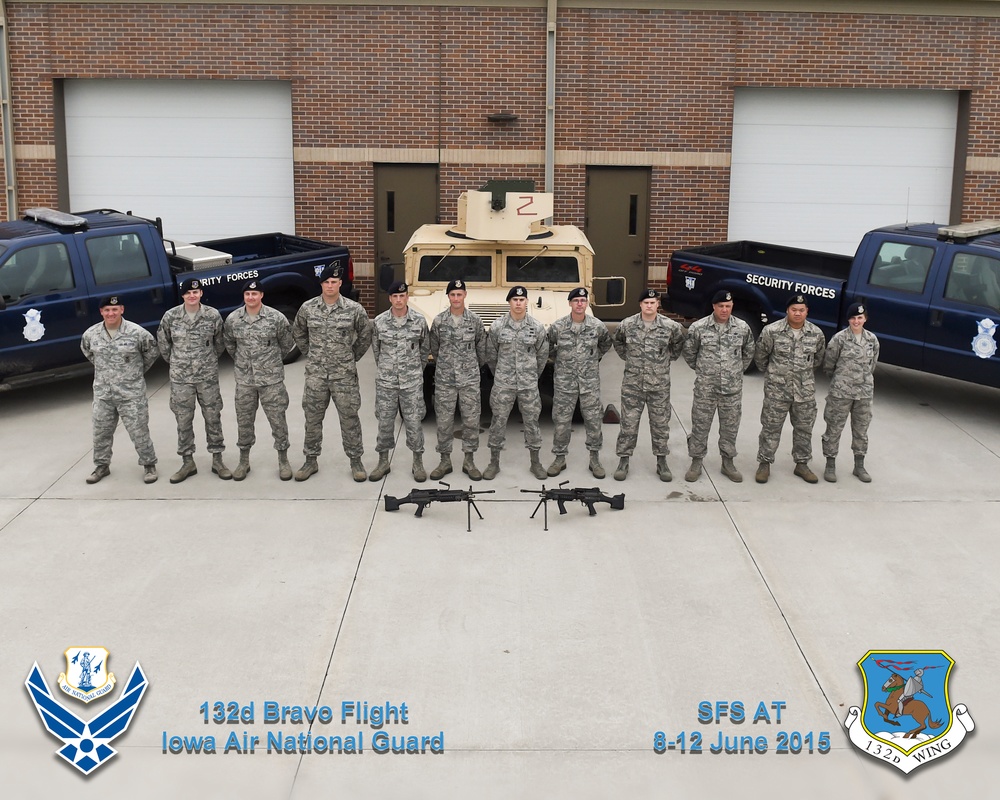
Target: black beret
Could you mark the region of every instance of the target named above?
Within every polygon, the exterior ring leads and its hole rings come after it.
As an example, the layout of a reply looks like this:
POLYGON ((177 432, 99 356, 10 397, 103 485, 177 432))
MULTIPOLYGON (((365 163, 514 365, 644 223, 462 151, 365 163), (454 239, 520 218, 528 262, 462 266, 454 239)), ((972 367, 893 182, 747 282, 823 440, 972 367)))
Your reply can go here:
POLYGON ((252 280, 245 283, 242 288, 242 292, 252 291, 263 292, 257 280, 252 280))
POLYGON ((867 311, 865 306, 861 303, 855 303, 848 306, 846 311, 846 315, 848 319, 855 316, 862 315, 867 316, 867 311))
POLYGON ((660 300, 660 293, 656 290, 651 288, 647 288, 640 293, 639 300, 640 303, 645 300, 655 299, 656 300, 660 300))
POLYGON ((343 279, 343 268, 339 262, 332 262, 321 271, 319 278, 321 283, 332 278, 339 279, 343 279))
POLYGON ((202 281, 196 278, 188 278, 181 282, 180 289, 181 294, 185 294, 189 291, 202 289, 202 281))
POLYGON ((399 294, 404 294, 408 293, 408 289, 407 284, 403 281, 395 281, 389 288, 387 293, 390 295, 399 294))
POLYGON ((724 290, 719 290, 712 296, 712 305, 725 302, 733 302, 733 298, 731 292, 724 290))
POLYGON ((107 306, 114 306, 123 305, 118 295, 109 295, 101 298, 99 302, 99 308, 103 308, 107 306))
POLYGON ((446 294, 456 290, 460 290, 467 291, 466 283, 461 279, 454 279, 450 281, 447 287, 446 294))
POLYGON ((786 309, 792 305, 801 304, 808 306, 808 302, 805 295, 800 294, 796 294, 789 297, 786 303, 786 309))
POLYGON ((572 300, 579 298, 588 298, 589 295, 585 287, 577 287, 570 291, 567 299, 572 300))
POLYGON ((513 298, 518 297, 527 298, 527 291, 525 287, 519 285, 511 288, 508 293, 506 298, 508 302, 513 298))

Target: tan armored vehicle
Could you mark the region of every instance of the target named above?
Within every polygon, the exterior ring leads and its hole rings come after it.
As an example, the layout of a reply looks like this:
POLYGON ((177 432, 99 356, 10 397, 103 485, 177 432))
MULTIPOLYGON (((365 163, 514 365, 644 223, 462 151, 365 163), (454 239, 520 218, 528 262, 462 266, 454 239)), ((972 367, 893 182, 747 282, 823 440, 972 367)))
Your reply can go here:
MULTIPOLYGON (((623 277, 594 278, 593 271, 593 249, 585 234, 575 226, 543 225, 543 221, 553 216, 553 194, 534 192, 532 181, 489 181, 482 190, 463 192, 458 201, 458 223, 454 226, 430 224, 419 227, 407 243, 404 255, 405 278, 410 294, 409 306, 423 313, 429 325, 436 315, 448 307, 447 283, 460 278, 468 284, 467 307, 479 315, 487 327, 510 308, 505 298, 511 286, 522 285, 528 289, 530 314, 547 326, 569 312, 567 297, 569 290, 582 285, 588 289, 595 305, 594 280, 605 285, 598 287, 597 296, 605 300, 601 307, 624 305, 625 281, 623 277)), ((390 267, 379 276, 383 292, 393 280, 390 267)))

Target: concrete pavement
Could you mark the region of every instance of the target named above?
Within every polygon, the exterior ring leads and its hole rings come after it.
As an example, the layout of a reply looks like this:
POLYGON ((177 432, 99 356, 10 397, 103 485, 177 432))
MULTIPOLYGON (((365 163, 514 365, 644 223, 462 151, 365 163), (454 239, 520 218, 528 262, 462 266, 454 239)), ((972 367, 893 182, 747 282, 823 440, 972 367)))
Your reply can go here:
MULTIPOLYGON (((549 531, 529 517, 537 501, 521 434, 513 420, 499 478, 472 487, 487 490, 468 534, 464 504, 434 504, 417 520, 409 506, 387 514, 381 499, 414 488, 401 435, 391 474, 382 483, 353 483, 331 408, 319 473, 305 483, 281 482, 263 413, 247 481, 221 481, 211 473, 199 430, 198 475, 174 486, 166 479, 180 465, 163 364, 149 374, 152 436, 159 456, 160 481, 147 487, 124 429, 118 429, 111 477, 90 487, 90 381, 80 380, 0 395, 0 599, 0 777, 6 797, 299 798, 338 796, 383 798, 796 797, 918 798, 990 795, 995 771, 987 762, 999 744, 1000 702, 988 691, 997 653, 997 498, 1000 475, 1000 392, 889 367, 879 367, 867 486, 850 476, 849 435, 842 442, 838 484, 809 485, 793 476, 788 427, 767 486, 753 483, 763 378, 747 376, 738 462, 746 481, 735 485, 722 476, 713 433, 704 476, 693 485, 683 482, 693 374, 681 361, 673 367, 672 484, 658 481, 645 426, 627 482, 614 482, 616 426, 605 426, 605 481, 587 472, 582 426, 576 426, 565 481, 627 495, 625 511, 549 508, 549 531), (978 727, 956 752, 907 776, 852 747, 842 722, 865 693, 857 661, 871 650, 945 650, 957 663, 950 681, 950 704, 966 703, 978 727), (43 729, 23 683, 36 660, 54 694, 67 647, 104 646, 120 682, 139 661, 150 683, 129 730, 113 743, 119 754, 86 779, 54 754, 61 743, 43 729), (701 701, 783 706, 781 722, 699 722, 701 701), (830 753, 777 754, 779 738, 792 732, 830 735, 830 753), (332 735, 364 747, 361 753, 276 752, 332 735), (766 753, 711 753, 720 737, 765 736, 766 753), (358 723, 367 708, 407 705, 407 723, 358 723), (404 748, 410 735, 424 754, 378 753, 380 731, 404 748), (296 722, 295 707, 329 707, 331 721, 296 722), (238 723, 211 722, 216 702, 236 704, 238 723), (656 732, 687 748, 654 753, 656 732), (265 703, 288 707, 284 721, 267 722, 265 703), (188 752, 215 736, 216 754, 188 752), (345 702, 358 713, 340 723, 345 702), (223 752, 231 733, 240 747, 223 752), (253 754, 239 751, 257 735, 253 754), (703 752, 688 751, 699 735, 703 752)), ((375 465, 374 367, 369 354, 361 363, 366 467, 375 465)), ((293 469, 300 465, 302 363, 288 367, 293 469)), ((623 363, 611 353, 602 364, 603 401, 617 403, 623 363)), ((223 369, 228 464, 236 462, 232 374, 223 369)), ((66 697, 63 703, 88 720, 111 700, 84 705, 66 697)), ((432 418, 425 422, 428 470, 436 464, 432 418)), ((822 413, 814 435, 813 470, 821 472, 822 413)), ((456 471, 453 488, 471 483, 456 471)), ((478 462, 489 457, 484 433, 478 462)))

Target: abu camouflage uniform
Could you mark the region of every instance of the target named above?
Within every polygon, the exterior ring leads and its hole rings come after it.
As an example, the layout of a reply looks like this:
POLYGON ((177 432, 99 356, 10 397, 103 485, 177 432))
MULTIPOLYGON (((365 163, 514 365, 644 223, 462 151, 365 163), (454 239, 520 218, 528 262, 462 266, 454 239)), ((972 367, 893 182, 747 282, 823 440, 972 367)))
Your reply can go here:
POLYGON ((213 454, 222 453, 225 449, 221 418, 223 403, 220 390, 218 358, 225 349, 223 321, 218 311, 203 303, 193 317, 186 312, 186 305, 182 304, 166 311, 156 335, 160 354, 169 365, 170 389, 170 408, 177 420, 178 452, 181 456, 191 456, 195 451, 194 419, 196 403, 200 404, 205 423, 207 450, 213 454))
POLYGON ((112 337, 102 322, 92 326, 85 331, 81 340, 81 349, 86 358, 94 364, 93 435, 94 464, 98 466, 108 466, 111 461, 114 432, 120 418, 138 454, 138 464, 145 466, 155 465, 157 460, 149 429, 149 418, 145 374, 159 356, 155 338, 139 325, 122 319, 116 336, 112 337))
POLYGON ((874 386, 873 372, 878 360, 880 347, 877 336, 863 328, 860 340, 847 327, 833 336, 828 344, 823 364, 824 372, 832 377, 824 412, 824 419, 827 426, 822 438, 823 453, 826 458, 836 458, 841 435, 849 416, 851 421, 852 441, 852 451, 855 456, 863 456, 867 454, 868 440, 867 432, 872 418, 874 386))
POLYGON ((486 331, 478 315, 466 309, 460 318, 455 318, 449 308, 437 315, 430 328, 430 351, 435 361, 434 386, 434 406, 437 423, 437 453, 446 454, 452 453, 456 404, 460 411, 462 424, 463 453, 474 453, 478 450, 481 407, 480 368, 486 361, 486 331))
POLYGON ((423 391, 423 373, 430 351, 429 332, 424 318, 419 312, 408 308, 405 317, 395 318, 390 308, 374 319, 372 347, 377 367, 376 380, 376 416, 378 423, 377 452, 381 454, 393 449, 395 440, 394 428, 397 412, 402 417, 406 432, 406 446, 415 454, 423 454, 424 438, 421 423, 426 413, 423 391))
POLYGON ((716 323, 713 313, 690 324, 682 350, 682 354, 686 362, 695 372, 691 418, 691 431, 687 440, 689 457, 701 459, 707 455, 709 433, 716 413, 719 418, 719 448, 722 456, 732 458, 737 455, 736 443, 742 412, 743 373, 754 358, 754 339, 749 324, 732 315, 723 325, 716 323))
POLYGON ((539 424, 541 404, 538 382, 548 358, 549 347, 544 326, 528 314, 518 323, 507 313, 493 322, 487 335, 486 360, 494 376, 494 384, 491 392, 490 401, 493 416, 489 436, 489 447, 493 450, 502 450, 505 443, 507 421, 516 399, 523 419, 525 444, 529 450, 540 450, 542 442, 539 424))
POLYGON ((275 449, 281 453, 289 448, 288 430, 285 413, 289 402, 288 394, 284 384, 284 370, 283 359, 294 347, 289 324, 283 313, 263 304, 256 318, 247 313, 245 306, 238 308, 227 317, 224 327, 225 346, 234 362, 234 373, 236 382, 235 407, 238 425, 238 448, 248 451, 255 443, 255 421, 258 401, 270 424, 275 449))
POLYGON ((759 438, 758 463, 773 463, 786 415, 790 419, 793 429, 792 456, 796 464, 808 463, 812 454, 812 434, 817 412, 815 397, 815 370, 822 366, 825 347, 825 338, 821 329, 806 320, 797 333, 785 318, 764 327, 756 347, 754 359, 759 370, 765 375, 764 398, 761 414, 762 429, 759 438))
POLYGON ((360 416, 361 398, 356 362, 362 358, 372 344, 372 325, 364 309, 360 304, 341 295, 335 303, 329 305, 321 296, 310 299, 301 306, 292 326, 292 335, 300 350, 307 355, 302 403, 305 417, 304 454, 308 457, 320 456, 325 415, 332 398, 338 413, 344 450, 349 459, 358 459, 364 454, 360 416))
POLYGON ((560 318, 549 327, 547 334, 551 354, 554 360, 554 388, 552 412, 554 431, 552 452, 556 455, 567 456, 571 433, 571 423, 578 399, 585 425, 587 450, 598 453, 603 445, 603 409, 600 396, 600 361, 612 346, 611 336, 603 322, 588 314, 581 323, 574 323, 571 315, 560 318))
POLYGON ((625 362, 621 391, 621 425, 616 447, 617 457, 631 457, 637 444, 639 424, 644 408, 648 407, 653 454, 658 457, 669 454, 669 424, 671 416, 670 385, 670 363, 680 357, 685 339, 684 327, 660 313, 650 324, 645 323, 639 313, 622 320, 613 337, 614 349, 625 362))

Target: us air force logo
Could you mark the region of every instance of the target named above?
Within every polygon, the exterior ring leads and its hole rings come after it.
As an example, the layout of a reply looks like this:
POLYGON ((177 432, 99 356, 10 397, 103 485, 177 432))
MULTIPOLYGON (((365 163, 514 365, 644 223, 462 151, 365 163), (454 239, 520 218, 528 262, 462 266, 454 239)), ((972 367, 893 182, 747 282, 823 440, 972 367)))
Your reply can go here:
POLYGON ((65 651, 67 670, 58 677, 58 685, 63 692, 87 703, 108 693, 114 688, 115 676, 108 671, 108 650, 102 647, 71 647, 65 651))
POLYGON ((696 283, 696 278, 692 276, 685 276, 685 288, 688 290, 694 290, 696 283))
MULTIPOLYGON (((46 730, 64 744, 56 753, 84 774, 88 775, 116 754, 110 743, 127 729, 149 683, 137 661, 117 700, 99 712, 90 720, 83 719, 59 702, 52 694, 36 661, 24 683, 46 730)), ((88 681, 80 665, 86 654, 91 660, 91 683, 96 670, 93 659, 102 653, 106 665, 107 651, 102 648, 71 648, 66 653, 68 663, 76 656, 76 669, 72 672, 81 674, 79 680, 88 681)), ((114 679, 109 675, 100 688, 103 695, 111 690, 114 679)), ((65 673, 60 676, 60 687, 67 678, 65 673)), ((67 692, 75 697, 79 696, 74 692, 67 692)))
POLYGON ((44 336, 45 328, 41 321, 41 311, 35 309, 31 309, 23 314, 26 324, 23 329, 23 335, 26 340, 30 342, 34 342, 39 340, 44 336))
POLYGON ((966 706, 961 704, 951 707, 947 683, 954 661, 943 651, 869 651, 858 663, 865 682, 865 695, 862 708, 852 706, 845 721, 852 743, 861 750, 907 773, 922 765, 953 752, 975 725, 966 706))
POLYGON ((314 266, 314 270, 316 278, 320 278, 325 268, 323 264, 314 266))
POLYGON ((997 325, 990 319, 986 318, 978 322, 978 334, 972 339, 972 351, 979 357, 985 359, 991 358, 997 351, 997 346, 994 336, 997 325))

